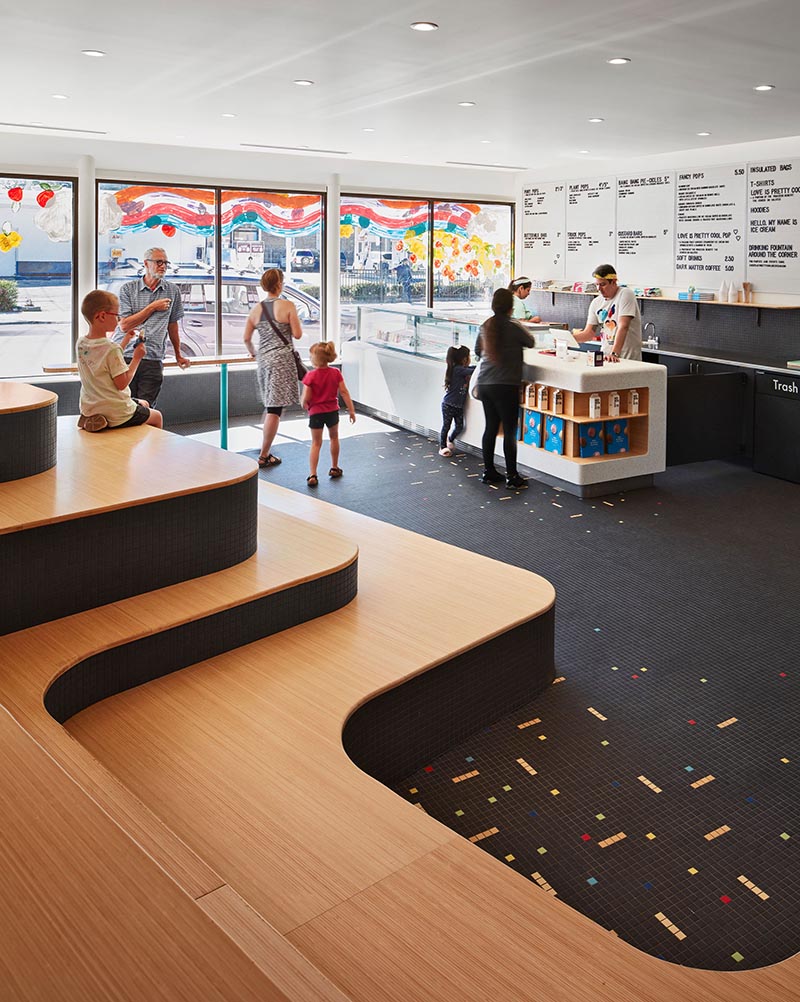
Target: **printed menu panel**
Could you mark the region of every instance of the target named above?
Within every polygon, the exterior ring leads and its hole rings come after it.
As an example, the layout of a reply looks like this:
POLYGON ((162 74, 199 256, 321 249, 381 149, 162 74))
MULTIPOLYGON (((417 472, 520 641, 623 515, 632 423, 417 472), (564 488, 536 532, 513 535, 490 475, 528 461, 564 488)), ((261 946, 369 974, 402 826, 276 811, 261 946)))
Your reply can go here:
POLYGON ((615 233, 616 186, 614 178, 607 178, 567 182, 566 234, 567 242, 566 250, 567 274, 575 280, 589 280, 595 268, 601 263, 614 263, 616 244, 615 233))
POLYGON ((744 166, 714 167, 677 172, 675 285, 684 287, 692 285, 699 289, 716 290, 724 280, 740 283, 745 279, 746 215, 746 175, 744 166))
POLYGON ((748 265, 748 281, 752 283, 754 293, 767 292, 787 292, 795 290, 800 280, 800 170, 800 161, 779 161, 768 163, 750 165, 748 173, 749 202, 748 265))
POLYGON ((565 276, 565 213, 566 185, 562 183, 544 183, 523 189, 523 268, 522 273, 534 279, 546 281, 552 279, 563 281, 565 276))
POLYGON ((616 211, 617 243, 614 261, 621 281, 628 285, 647 286, 671 285, 674 260, 674 172, 617 177, 617 198, 616 211))

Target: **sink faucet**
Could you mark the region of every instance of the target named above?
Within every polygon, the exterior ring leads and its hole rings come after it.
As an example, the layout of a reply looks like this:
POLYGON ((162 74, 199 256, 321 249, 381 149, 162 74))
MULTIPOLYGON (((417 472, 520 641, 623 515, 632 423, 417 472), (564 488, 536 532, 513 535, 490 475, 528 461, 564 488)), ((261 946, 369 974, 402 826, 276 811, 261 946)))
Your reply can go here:
POLYGON ((649 347, 658 347, 658 338, 656 334, 656 326, 651 320, 643 326, 643 333, 645 336, 642 343, 649 347), (652 336, 647 336, 648 328, 652 328, 652 336))

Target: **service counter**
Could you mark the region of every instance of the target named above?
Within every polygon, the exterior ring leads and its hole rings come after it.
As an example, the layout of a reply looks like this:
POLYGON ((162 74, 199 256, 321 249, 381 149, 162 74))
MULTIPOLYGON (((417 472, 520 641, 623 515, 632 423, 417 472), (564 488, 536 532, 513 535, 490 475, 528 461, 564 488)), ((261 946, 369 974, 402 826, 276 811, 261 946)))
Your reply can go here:
MULTIPOLYGON (((523 394, 518 465, 536 478, 583 497, 652 485, 653 475, 666 469, 666 369, 660 365, 625 360, 596 367, 586 365, 587 352, 570 351, 564 360, 531 348, 524 351, 523 378, 527 386, 523 394), (599 397, 599 411, 591 412, 593 396, 599 397), (560 405, 555 399, 560 390, 560 405)), ((463 443, 480 449, 484 426, 483 411, 476 400, 467 409, 463 443)), ((498 439, 496 455, 502 456, 502 439, 498 439)))
MULTIPOLYGON (((584 498, 652 484, 653 475, 666 468, 666 370, 662 365, 624 360, 589 368, 584 351, 570 351, 566 360, 532 349, 524 351, 524 379, 535 387, 523 396, 518 437, 518 463, 522 472, 584 498), (551 393, 562 390, 562 412, 556 415, 551 393), (590 414, 590 397, 596 393, 600 398, 599 416, 590 414), (537 390, 542 385, 547 387, 547 406, 539 406, 537 390), (629 410, 629 394, 633 390, 638 394, 638 412, 629 410), (618 414, 610 407, 610 395, 616 392, 621 399, 618 414)), ((360 339, 342 345, 342 373, 355 402, 369 411, 403 427, 439 436, 446 350, 452 343, 474 346, 479 325, 475 316, 445 316, 436 312, 407 314, 376 308, 361 308, 359 320, 360 339)), ((465 407, 466 428, 456 444, 480 456, 484 424, 483 409, 478 401, 469 397, 465 407)), ((496 452, 502 464, 502 441, 499 437, 496 452)))

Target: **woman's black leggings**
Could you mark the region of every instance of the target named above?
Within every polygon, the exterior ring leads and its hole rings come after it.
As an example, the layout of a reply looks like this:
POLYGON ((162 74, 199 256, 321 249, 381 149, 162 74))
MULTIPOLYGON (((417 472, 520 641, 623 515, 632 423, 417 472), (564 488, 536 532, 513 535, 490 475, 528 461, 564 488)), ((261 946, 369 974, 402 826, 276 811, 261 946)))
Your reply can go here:
POLYGON ((506 476, 510 478, 518 475, 516 463, 519 408, 519 384, 481 384, 479 390, 485 416, 485 429, 482 440, 483 461, 487 472, 495 472, 494 452, 497 435, 501 425, 503 429, 503 446, 506 465, 506 476))

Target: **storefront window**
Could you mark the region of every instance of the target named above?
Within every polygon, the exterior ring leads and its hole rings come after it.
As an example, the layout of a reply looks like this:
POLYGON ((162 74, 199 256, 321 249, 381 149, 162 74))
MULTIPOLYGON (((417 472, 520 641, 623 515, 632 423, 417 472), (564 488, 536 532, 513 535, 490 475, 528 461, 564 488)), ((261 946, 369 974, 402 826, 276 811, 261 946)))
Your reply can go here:
POLYGON ((340 213, 340 265, 341 331, 343 340, 349 338, 355 330, 356 309, 359 304, 391 303, 427 305, 429 201, 401 199, 342 196, 340 213))
POLYGON ((307 357, 308 347, 322 338, 321 277, 324 273, 322 247, 323 198, 317 194, 222 190, 221 205, 223 309, 222 314, 224 349, 226 353, 244 352, 242 337, 246 315, 252 305, 266 296, 259 283, 265 269, 278 268, 285 272, 284 296, 295 304, 303 331, 303 338, 293 346, 307 357))
POLYGON ((509 205, 440 202, 434 202, 433 263, 433 307, 484 306, 490 303, 493 291, 497 288, 508 285, 511 275, 512 209, 509 205))
MULTIPOLYGON (((165 279, 180 287, 185 314, 180 323, 181 351, 187 358, 217 354, 215 274, 215 193, 213 189, 99 182, 97 218, 98 224, 97 251, 98 286, 118 295, 122 285, 141 276, 147 251, 153 248, 163 249, 170 262, 165 279)), ((167 340, 167 355, 174 356, 171 343, 167 340)))
POLYGON ((0 176, 0 376, 41 376, 42 365, 69 362, 73 354, 72 338, 73 308, 75 185, 71 180, 0 176))
POLYGON ((295 303, 305 334, 298 347, 302 352, 321 337, 320 283, 322 199, 321 195, 293 194, 101 182, 98 187, 98 274, 100 287, 118 292, 123 283, 142 274, 146 250, 162 246, 171 262, 166 277, 180 288, 185 315, 181 322, 182 353, 189 357, 247 354, 242 339, 248 311, 266 296, 259 283, 265 268, 278 267, 286 272, 285 296, 295 303))

